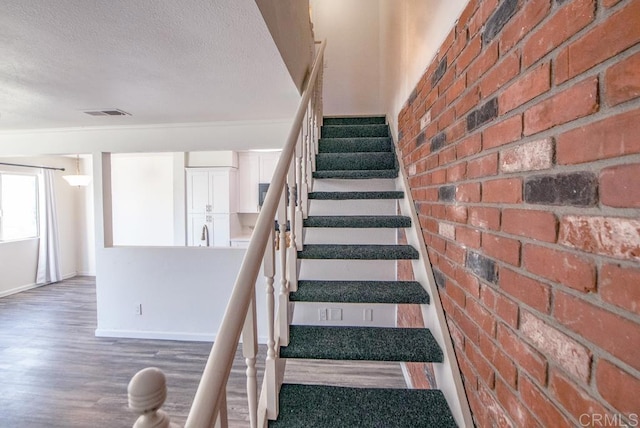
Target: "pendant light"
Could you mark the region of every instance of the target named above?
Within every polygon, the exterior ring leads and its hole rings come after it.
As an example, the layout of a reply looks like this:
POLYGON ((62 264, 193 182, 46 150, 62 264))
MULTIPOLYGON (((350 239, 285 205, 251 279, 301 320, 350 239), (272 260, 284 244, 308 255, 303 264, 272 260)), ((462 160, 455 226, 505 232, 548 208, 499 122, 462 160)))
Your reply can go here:
POLYGON ((76 155, 76 173, 72 175, 64 175, 63 178, 67 181, 69 185, 73 186, 82 187, 86 187, 91 181, 92 177, 88 175, 84 175, 80 174, 79 155, 76 155))

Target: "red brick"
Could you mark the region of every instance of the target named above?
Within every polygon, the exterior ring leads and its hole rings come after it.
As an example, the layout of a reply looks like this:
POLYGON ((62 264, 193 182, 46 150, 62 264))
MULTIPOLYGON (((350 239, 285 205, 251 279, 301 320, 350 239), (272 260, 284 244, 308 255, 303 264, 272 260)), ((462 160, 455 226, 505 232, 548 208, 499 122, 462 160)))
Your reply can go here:
POLYGON ((461 307, 464 307, 466 303, 466 295, 463 289, 453 283, 448 282, 446 289, 447 295, 461 307))
POLYGON ((503 86, 519 74, 520 68, 520 57, 518 52, 514 52, 503 59, 487 73, 485 74, 480 83, 480 91, 482 98, 486 98, 503 86))
POLYGON ((560 45, 563 42, 593 21, 595 14, 595 4, 594 0, 576 0, 569 3, 557 11, 554 16, 550 19, 529 37, 523 48, 523 65, 526 69, 532 64, 560 45))
POLYGON ((493 340, 486 335, 480 335, 480 349, 482 353, 489 362, 509 385, 515 389, 517 380, 517 368, 510 358, 493 342, 493 340))
MULTIPOLYGON (((580 420, 581 415, 589 415, 598 414, 603 415, 607 413, 606 409, 596 400, 581 388, 578 387, 575 382, 562 375, 558 370, 550 370, 550 390, 553 397, 566 409, 572 414, 575 419, 580 420)), ((585 416, 581 421, 586 421, 585 416)))
POLYGON ((559 135, 556 140, 556 156, 558 164, 575 164, 626 155, 640 152, 640 108, 631 111, 607 118, 572 130, 559 135))
POLYGON ((491 337, 495 337, 496 331, 496 322, 494 316, 475 300, 470 298, 466 300, 466 304, 465 309, 472 320, 473 319, 484 332, 491 337))
POLYGON ((546 211, 521 210, 507 209, 502 212, 502 230, 508 233, 547 242, 556 242, 558 226, 558 221, 553 213, 546 211))
MULTIPOLYGON (((474 415, 476 418, 477 426, 482 427, 490 427, 513 428, 514 426, 502 406, 484 385, 479 387, 477 408, 472 410, 474 415)), ((514 397, 514 403, 519 402, 514 397)))
POLYGON ((451 107, 442 113, 438 120, 438 130, 441 131, 445 129, 451 125, 455 119, 455 112, 454 108, 451 107))
POLYGON ((468 219, 470 224, 480 228, 494 230, 499 230, 500 226, 500 209, 489 207, 469 207, 468 212, 468 219))
POLYGON ((445 131, 446 135, 446 141, 456 142, 462 138, 466 133, 466 119, 460 119, 445 131))
POLYGON ((473 344, 467 343, 465 347, 465 352, 472 366, 478 374, 479 380, 482 380, 489 388, 493 389, 495 380, 495 373, 492 367, 482 355, 480 351, 473 344))
POLYGON ((465 76, 462 76, 457 79, 445 94, 446 100, 446 104, 449 105, 455 101, 459 96, 466 88, 466 80, 465 76))
POLYGON ((446 256, 455 263, 462 264, 465 262, 466 250, 462 247, 450 241, 446 245, 446 256))
POLYGON ((456 351, 457 360, 462 374, 466 391, 471 392, 478 389, 478 379, 467 357, 463 354, 462 349, 456 351))
POLYGON ((635 414, 637 419, 638 409, 640 409, 640 394, 637 393, 640 391, 640 379, 630 374, 606 360, 600 360, 596 369, 596 381, 598 390, 603 398, 615 408, 626 415, 635 414))
POLYGON ((504 28, 500 37, 500 50, 502 54, 508 51, 536 26, 547 14, 550 8, 550 0, 533 0, 525 2, 520 12, 510 20, 510 21, 504 28))
POLYGON ((634 313, 640 316, 640 269, 629 267, 627 268, 616 265, 608 264, 601 267, 599 282, 599 290, 601 298, 605 301, 634 313))
POLYGON ((466 271, 462 269, 458 269, 456 273, 455 278, 459 285, 464 288, 467 292, 476 298, 479 298, 480 292, 479 283, 477 278, 466 271))
POLYGON ((480 152, 482 144, 481 135, 479 133, 466 138, 460 142, 456 146, 456 155, 457 159, 461 159, 472 155, 480 152))
POLYGON ((480 3, 480 5, 478 9, 469 22, 468 28, 470 36, 474 36, 478 31, 482 27, 498 6, 499 0, 485 0, 480 3))
POLYGON ((582 216, 564 216, 561 220, 558 243, 587 252, 612 257, 640 261, 640 219, 582 216))
MULTIPOLYGON (((499 379, 496 382, 496 391, 500 405, 504 407, 510 416, 516 423, 515 427, 534 427, 539 426, 529 411, 522 402, 511 390, 508 386, 499 379)), ((477 425, 480 427, 498 427, 502 428, 510 425, 498 424, 477 425)))
POLYGON ((459 73, 465 69, 478 55, 481 51, 482 45, 481 35, 477 34, 474 38, 469 41, 464 49, 458 58, 456 64, 456 68, 459 73))
POLYGON ((519 308, 514 302, 507 298, 501 295, 497 295, 496 300, 496 312, 498 316, 504 320, 507 324, 513 328, 517 328, 518 324, 518 320, 519 308))
POLYGON ((502 150, 500 153, 500 170, 505 173, 518 172, 549 169, 553 166, 554 146, 551 138, 528 142, 509 149, 502 150))
POLYGON ((522 115, 517 115, 510 118, 503 120, 494 125, 489 127, 483 131, 483 149, 487 149, 495 147, 519 140, 522 135, 522 115))
POLYGON ((578 40, 568 46, 557 55, 555 83, 561 83, 612 57, 640 41, 640 1, 631 1, 626 7, 613 14, 578 40))
POLYGON ((567 252, 552 249, 535 245, 528 244, 523 247, 523 266, 532 273, 582 292, 588 292, 595 291, 595 268, 592 262, 567 252))
POLYGON ((562 427, 573 428, 574 426, 536 385, 525 376, 519 377, 519 383, 518 387, 522 400, 541 423, 545 427, 564 428, 562 427))
POLYGON ((445 169, 442 169, 435 171, 430 174, 431 178, 431 183, 434 184, 442 184, 446 183, 446 171, 445 169))
POLYGON ((467 162, 467 176, 469 179, 482 177, 487 176, 496 175, 498 170, 498 157, 497 153, 492 153, 473 160, 467 162))
POLYGON ((509 179, 498 179, 484 182, 482 185, 482 201, 489 203, 510 203, 514 204, 522 202, 522 178, 511 178, 509 179))
POLYGON ((438 155, 438 164, 441 166, 448 164, 454 161, 455 161, 456 157, 455 151, 455 147, 448 147, 440 152, 438 155))
POLYGON ((474 322, 467 316, 465 311, 457 307, 456 307, 453 314, 449 314, 456 322, 460 328, 463 332, 466 338, 465 343, 465 348, 469 347, 469 341, 478 344, 478 333, 479 329, 476 323, 474 322))
POLYGON ((498 341, 506 353, 513 358, 519 368, 529 374, 542 384, 546 383, 547 365, 544 357, 533 348, 527 344, 507 327, 498 323, 497 334, 498 341))
MULTIPOLYGON (((479 86, 473 86, 467 93, 459 98, 458 102, 454 106, 457 119, 461 117, 478 104, 480 99, 480 90, 479 86)), ((468 86, 471 86, 474 82, 468 80, 468 86)))
POLYGON ((600 200, 604 205, 622 208, 640 208, 640 187, 636 183, 640 175, 640 163, 635 164, 619 165, 603 169, 600 175, 600 183, 599 188, 600 200))
POLYGON ((563 293, 556 293, 554 301, 554 314, 557 320, 571 330, 579 334, 589 341, 618 358, 637 370, 640 369, 640 353, 636 351, 640 342, 640 324, 629 320, 600 307, 588 303, 582 299, 563 293))
POLYGON ((498 42, 494 42, 485 47, 483 51, 468 69, 467 74, 467 82, 469 86, 477 82, 481 76, 495 64, 498 59, 498 42))
POLYGON ((449 50, 447 54, 448 67, 453 68, 453 64, 466 45, 468 40, 468 36, 467 32, 463 30, 462 32, 458 34, 454 42, 449 50))
POLYGON ((474 229, 462 226, 456 226, 456 239, 459 243, 468 247, 475 248, 480 248, 481 240, 481 235, 479 231, 474 229))
POLYGON ((459 17, 457 26, 460 28, 466 27, 469 21, 475 12, 478 5, 478 0, 470 0, 467 4, 459 17))
POLYGON ((463 205, 446 205, 446 218, 451 221, 459 223, 467 223, 467 207, 463 205))
POLYGON ((589 383, 591 367, 591 353, 587 348, 560 331, 528 312, 523 311, 521 315, 520 326, 520 330, 523 335, 528 338, 538 351, 547 356, 567 372, 586 384, 589 383))
POLYGON ((551 72, 550 63, 548 62, 540 65, 520 77, 501 94, 499 95, 498 102, 500 115, 504 114, 549 91, 551 87, 551 72))
POLYGON ((527 305, 543 313, 549 313, 550 307, 550 303, 551 291, 549 286, 533 279, 519 274, 509 269, 502 269, 500 273, 499 284, 500 288, 507 294, 527 305))
POLYGON ((608 105, 613 106, 640 96, 640 52, 633 55, 612 66, 605 72, 604 83, 604 87, 605 97, 608 105))
POLYGON ((482 248, 485 253, 493 258, 500 260, 515 266, 519 266, 520 260, 520 242, 512 239, 499 236, 485 232, 482 235, 482 248))
POLYGON ((593 77, 585 80, 527 109, 524 114, 524 135, 531 135, 558 125, 566 123, 591 114, 597 111, 599 107, 597 93, 598 95, 598 77, 593 77))
POLYGON ((467 183, 456 186, 456 201, 461 202, 480 202, 481 198, 480 189, 480 183, 467 183))

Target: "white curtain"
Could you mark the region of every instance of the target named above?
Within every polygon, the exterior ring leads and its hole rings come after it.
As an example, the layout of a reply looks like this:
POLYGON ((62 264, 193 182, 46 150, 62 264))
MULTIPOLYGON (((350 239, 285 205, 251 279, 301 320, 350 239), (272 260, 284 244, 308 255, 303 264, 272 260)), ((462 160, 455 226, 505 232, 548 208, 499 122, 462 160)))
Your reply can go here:
POLYGON ((58 227, 55 196, 54 181, 54 171, 50 170, 43 170, 43 183, 40 201, 40 237, 36 284, 45 284, 57 282, 62 279, 60 274, 58 227))

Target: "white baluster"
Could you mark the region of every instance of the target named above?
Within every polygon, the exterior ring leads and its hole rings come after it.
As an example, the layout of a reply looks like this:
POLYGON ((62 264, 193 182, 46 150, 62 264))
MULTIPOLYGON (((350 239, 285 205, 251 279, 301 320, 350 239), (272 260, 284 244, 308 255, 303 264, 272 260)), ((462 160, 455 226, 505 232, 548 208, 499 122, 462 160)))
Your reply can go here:
MULTIPOLYGON (((296 188, 297 203, 295 207, 295 213, 291 215, 295 218, 296 250, 302 250, 303 232, 303 224, 304 212, 303 207, 307 202, 306 188, 303 182, 303 159, 302 154, 305 140, 302 133, 301 137, 296 149, 296 165, 295 170, 296 176, 295 180, 296 188)), ((297 289, 297 279, 296 281, 296 291, 297 289)), ((297 261, 295 265, 297 268, 297 261)))
POLYGON ((226 386, 221 395, 220 399, 219 412, 214 425, 214 428, 228 428, 228 424, 227 401, 227 397, 226 386))
POLYGON ((247 380, 247 388, 248 406, 250 422, 250 428, 257 428, 257 420, 258 398, 256 368, 256 357, 258 348, 257 339, 256 301, 255 296, 255 287, 243 329, 242 338, 243 355, 247 366, 246 372, 247 380))
POLYGON ((311 112, 309 104, 305 119, 303 122, 304 132, 304 138, 302 146, 301 171, 302 177, 302 182, 300 194, 302 203, 300 204, 303 211, 303 218, 307 218, 308 214, 308 205, 309 180, 308 176, 309 172, 308 161, 309 143, 310 139, 309 132, 309 119, 311 112))
POLYGON ((265 363, 265 377, 267 385, 267 391, 266 395, 267 403, 267 417, 273 420, 277 419, 278 413, 278 394, 276 370, 275 331, 275 306, 274 287, 275 265, 275 243, 276 235, 272 227, 263 260, 263 270, 266 282, 267 324, 268 328, 267 351, 267 355, 265 363))
POLYGON ((296 181, 296 168, 297 158, 295 154, 289 169, 287 180, 289 184, 289 199, 288 214, 290 221, 290 241, 287 250, 288 255, 287 266, 288 291, 297 291, 297 252, 298 248, 297 239, 297 233, 298 227, 296 222, 297 218, 296 207, 299 200, 297 193, 299 187, 296 181))
POLYGON ((286 197, 288 189, 286 183, 282 192, 280 202, 278 209, 278 217, 280 241, 279 250, 280 248, 280 270, 281 276, 278 309, 278 317, 279 327, 278 334, 280 346, 287 346, 289 342, 288 305, 288 296, 289 286, 287 266, 287 211, 286 197))
POLYGON ((128 398, 129 408, 135 413, 140 415, 132 427, 137 428, 179 428, 176 424, 171 423, 169 417, 164 411, 160 409, 166 399, 167 391, 165 374, 159 369, 154 367, 150 367, 142 370, 134 375, 128 385, 128 398))

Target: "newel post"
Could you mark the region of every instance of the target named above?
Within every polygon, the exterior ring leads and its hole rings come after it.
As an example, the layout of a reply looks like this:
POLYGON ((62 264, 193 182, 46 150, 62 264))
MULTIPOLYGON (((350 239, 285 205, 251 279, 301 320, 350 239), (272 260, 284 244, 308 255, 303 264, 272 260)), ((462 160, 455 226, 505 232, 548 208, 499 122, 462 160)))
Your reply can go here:
POLYGON ((168 415, 160 409, 165 401, 167 393, 166 380, 164 373, 159 369, 154 367, 150 367, 141 370, 133 376, 127 387, 129 408, 135 413, 140 415, 134 424, 132 428, 178 428, 178 425, 171 423, 168 415))

